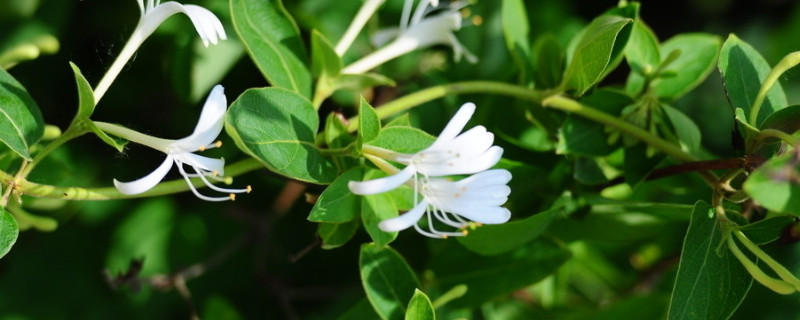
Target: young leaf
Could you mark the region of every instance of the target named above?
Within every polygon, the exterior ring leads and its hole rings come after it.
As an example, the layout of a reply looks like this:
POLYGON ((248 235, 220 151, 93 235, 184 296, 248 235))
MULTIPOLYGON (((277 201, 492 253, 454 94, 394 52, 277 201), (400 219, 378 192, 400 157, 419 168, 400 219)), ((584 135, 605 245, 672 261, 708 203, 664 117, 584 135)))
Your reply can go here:
POLYGON ((44 130, 44 124, 41 113, 36 103, 23 86, 6 71, 0 68, 0 140, 15 152, 27 160, 32 160, 28 150, 34 144, 42 137, 44 130))
POLYGON ((636 20, 633 24, 631 34, 627 44, 625 48, 624 53, 628 63, 632 69, 641 74, 654 71, 658 68, 661 61, 661 57, 659 51, 659 43, 658 39, 651 29, 641 20, 636 20))
POLYGON ((421 291, 416 288, 414 294, 408 305, 405 316, 405 320, 435 320, 435 312, 431 301, 427 295, 421 291))
POLYGON ((5 210, 5 208, 0 208, 0 259, 7 254, 15 243, 18 237, 19 231, 18 225, 16 221, 12 215, 5 210))
POLYGON ((314 222, 340 223, 350 221, 357 218, 360 210, 361 202, 361 197, 350 192, 347 184, 351 181, 361 181, 364 176, 364 167, 356 167, 344 173, 338 177, 322 192, 308 216, 308 220, 314 222))
MULTIPOLYGON (((746 115, 750 115, 750 110, 763 82, 770 72, 771 68, 767 61, 751 46, 731 33, 722 47, 719 58, 718 67, 723 79, 730 104, 734 108, 742 108, 746 115)), ((769 116, 776 111, 785 108, 788 104, 786 96, 780 83, 776 83, 768 93, 760 109, 757 122, 751 125, 758 127, 769 116)))
POLYGON ((406 305, 410 300, 419 284, 417 277, 401 255, 391 248, 378 245, 374 243, 363 244, 360 251, 359 263, 361 278, 368 300, 381 318, 387 320, 402 319, 406 311, 406 305))
POLYGON ((512 58, 520 71, 520 81, 523 83, 528 83, 532 72, 531 62, 531 56, 529 40, 529 24, 526 12, 525 3, 521 0, 503 0, 501 7, 501 19, 503 26, 503 32, 507 48, 509 49, 512 58))
POLYGON ((729 318, 738 307, 749 290, 753 279, 732 253, 725 248, 718 250, 723 239, 718 220, 709 217, 711 206, 704 202, 698 201, 692 212, 690 224, 685 238, 679 266, 668 314, 668 320, 691 319, 724 320, 729 318))
POLYGON ((663 103, 661 106, 674 129, 680 143, 690 152, 695 152, 699 151, 701 142, 701 133, 699 128, 692 119, 679 110, 663 103))
POLYGON ((783 231, 791 224, 797 221, 797 218, 789 215, 782 215, 758 221, 745 226, 740 229, 754 244, 759 245, 767 244, 779 239, 783 231))
POLYGON ((94 124, 89 118, 92 115, 95 108, 95 104, 94 95, 91 86, 82 74, 78 66, 71 62, 70 65, 73 70, 74 75, 78 92, 78 110, 70 125, 70 127, 83 125, 99 137, 102 141, 116 149, 118 152, 122 152, 126 143, 124 140, 118 140, 108 135, 94 124))
POLYGON ((294 91, 305 97, 310 97, 312 80, 311 75, 304 61, 306 56, 298 30, 296 25, 279 0, 230 0, 231 16, 235 29, 251 58, 265 77, 273 86, 294 91))
POLYGON ((340 57, 336 53, 329 41, 317 30, 313 30, 312 33, 311 43, 312 53, 312 74, 316 77, 326 77, 330 78, 338 76, 340 74, 342 67, 342 62, 340 57))
POLYGON ((347 243, 355 234, 361 222, 357 219, 354 220, 342 223, 327 223, 325 222, 319 223, 317 233, 320 237, 322 241, 321 247, 324 249, 333 249, 341 246, 347 243))
POLYGON ((671 53, 677 51, 681 54, 665 68, 661 73, 674 73, 675 76, 658 78, 653 81, 652 86, 658 96, 675 100, 687 93, 702 83, 712 71, 720 51, 721 40, 714 35, 699 33, 683 34, 673 37, 662 44, 660 51, 661 59, 667 59, 671 53))
POLYGON ((748 194, 760 205, 772 211, 791 213, 796 215, 800 214, 800 185, 798 182, 798 163, 794 153, 789 153, 773 158, 767 161, 749 175, 743 186, 744 191, 748 194))
POLYGON ((317 112, 307 99, 292 91, 276 88, 248 89, 232 103, 226 116, 225 129, 241 150, 255 158, 272 171, 293 179, 320 184, 329 184, 336 178, 338 173, 335 165, 323 155, 314 143, 318 128, 319 121, 317 112))
POLYGON ((362 96, 360 103, 358 120, 359 124, 358 136, 359 146, 364 143, 368 143, 377 138, 381 129, 381 124, 377 114, 371 105, 362 96))
POLYGON ((631 30, 632 19, 615 16, 604 15, 597 18, 587 26, 575 48, 574 53, 564 76, 564 80, 568 89, 574 89, 579 96, 583 94, 601 80, 611 62, 618 58, 626 44, 631 30))
POLYGON ((524 219, 496 225, 487 225, 479 227, 469 232, 468 236, 456 238, 463 246, 472 251, 487 256, 495 255, 507 252, 518 248, 539 236, 546 228, 555 216, 556 217, 563 211, 560 205, 546 211, 536 214, 524 219))

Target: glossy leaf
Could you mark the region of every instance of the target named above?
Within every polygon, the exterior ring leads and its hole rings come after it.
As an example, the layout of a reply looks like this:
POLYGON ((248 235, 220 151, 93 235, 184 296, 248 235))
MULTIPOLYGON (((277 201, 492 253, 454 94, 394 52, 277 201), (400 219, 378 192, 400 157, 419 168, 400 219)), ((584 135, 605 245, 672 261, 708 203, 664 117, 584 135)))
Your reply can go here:
POLYGON ((748 194, 760 205, 770 210, 780 212, 791 213, 795 215, 800 215, 800 185, 797 180, 798 174, 798 162, 793 153, 789 153, 778 157, 773 158, 767 161, 749 175, 743 186, 744 191, 748 194))
POLYGON ((751 241, 757 245, 761 245, 770 243, 779 239, 784 230, 791 224, 797 221, 797 218, 787 215, 781 215, 761 220, 745 226, 740 229, 751 241))
POLYGON ((321 193, 309 215, 308 220, 314 222, 340 223, 350 221, 357 218, 360 210, 361 202, 361 197, 354 194, 349 190, 348 185, 349 181, 362 181, 365 171, 363 167, 356 167, 344 173, 338 177, 321 193))
POLYGON ((436 276, 432 289, 438 292, 444 292, 458 285, 464 284, 469 288, 465 295, 446 304, 455 308, 475 306, 535 283, 554 273, 570 256, 570 252, 566 250, 551 240, 537 239, 514 251, 498 255, 490 256, 482 256, 462 248, 458 245, 448 244, 432 255, 430 268, 436 276))
POLYGON ((597 18, 587 26, 575 48, 574 53, 566 71, 564 78, 567 88, 576 90, 577 95, 581 95, 601 80, 601 77, 605 74, 610 63, 619 57, 627 41, 631 28, 632 20, 627 18, 605 15, 597 18))
POLYGON ((406 306, 413 296, 415 291, 420 286, 415 274, 400 254, 391 248, 378 245, 374 243, 363 244, 360 251, 359 264, 361 277, 365 292, 370 303, 381 318, 389 320, 396 319, 403 319, 406 312, 406 306))
POLYGON ((800 130, 800 105, 793 105, 777 111, 776 111, 768 116, 761 125, 761 129, 774 129, 782 131, 786 133, 792 134, 799 130, 800 130))
POLYGON ((31 160, 29 149, 32 145, 39 141, 44 131, 44 122, 40 111, 36 103, 24 87, 6 71, 0 68, 0 140, 20 156, 26 159, 31 160))
POLYGON ((288 90, 276 88, 248 89, 232 103, 226 116, 225 129, 241 150, 255 158, 272 171, 293 179, 320 184, 330 184, 337 176, 337 170, 334 164, 324 156, 314 144, 319 122, 317 112, 308 100, 296 93, 288 90))
POLYGON ((280 0, 230 0, 231 17, 237 33, 242 41, 249 55, 264 76, 273 86, 290 90, 308 98, 311 94, 311 74, 305 63, 305 53, 298 29, 291 17, 286 11, 280 0))
POLYGON ((408 305, 405 316, 404 320, 435 320, 435 311, 431 302, 431 301, 426 294, 416 288, 414 294, 408 305))
MULTIPOLYGON (((386 232, 380 229, 377 225, 384 220, 398 216, 398 210, 391 197, 386 193, 372 195, 362 196, 361 207, 361 216, 364 227, 367 232, 373 240, 377 246, 384 246, 395 240, 398 234, 397 232, 386 232)), ((364 179, 374 179, 383 175, 367 174, 364 179)), ((370 171, 371 174, 380 171, 370 171)))
POLYGON ((0 208, 0 259, 7 254, 15 243, 18 237, 19 232, 19 228, 17 223, 13 216, 3 208, 0 208))
POLYGON ((324 249, 332 249, 337 248, 345 244, 354 236, 360 225, 360 220, 355 219, 351 221, 340 223, 329 223, 323 222, 318 225, 317 233, 322 241, 321 247, 324 249))
MULTIPOLYGON (((749 117, 751 108, 763 82, 771 71, 771 65, 751 46, 731 33, 722 47, 719 59, 718 67, 723 79, 730 104, 734 108, 742 108, 749 117)), ((753 126, 759 126, 770 115, 776 111, 785 108, 788 104, 785 94, 780 83, 776 82, 767 95, 761 107, 757 121, 753 126)))
POLYGON ((435 138, 429 134, 419 129, 413 127, 395 126, 382 129, 376 139, 369 144, 402 153, 415 153, 428 147, 434 142, 435 138))
POLYGON ((663 43, 660 50, 661 59, 667 59, 672 52, 676 51, 680 52, 678 58, 665 67, 662 73, 674 74, 674 76, 666 76, 653 80, 652 85, 658 96, 674 100, 679 98, 701 84, 713 70, 720 50, 721 40, 714 35, 699 33, 678 35, 663 43))
POLYGON ((633 24, 630 37, 626 46, 624 53, 628 63, 632 69, 641 74, 654 71, 659 67, 661 60, 659 49, 659 42, 656 36, 650 28, 642 20, 636 20, 633 24))
POLYGON ((482 226, 470 231, 468 236, 457 238, 459 242, 471 251, 484 255, 495 255, 503 253, 519 248, 540 235, 547 227, 552 219, 559 215, 563 211, 560 205, 551 209, 536 214, 524 219, 496 225, 488 225, 482 226))
POLYGON ((679 267, 668 313, 668 320, 693 319, 723 320, 729 318, 738 307, 749 290, 753 279, 737 259, 723 246, 723 250, 718 250, 723 239, 720 225, 716 219, 709 217, 709 212, 713 209, 707 203, 700 201, 694 207, 688 231, 685 238, 679 267))

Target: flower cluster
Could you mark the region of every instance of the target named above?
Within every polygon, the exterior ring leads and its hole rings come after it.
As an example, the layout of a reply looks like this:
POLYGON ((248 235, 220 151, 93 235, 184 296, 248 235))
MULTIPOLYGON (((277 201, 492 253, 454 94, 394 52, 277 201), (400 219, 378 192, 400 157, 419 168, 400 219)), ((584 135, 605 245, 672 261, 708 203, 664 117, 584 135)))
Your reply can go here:
POLYGON ((484 224, 499 224, 510 220, 510 211, 502 206, 507 200, 510 190, 507 184, 511 178, 510 172, 503 169, 491 169, 500 159, 504 149, 493 145, 494 135, 481 126, 477 126, 465 132, 460 133, 475 111, 475 104, 467 103, 460 108, 431 146, 414 154, 398 153, 370 146, 364 146, 363 150, 370 160, 383 158, 406 165, 404 169, 400 170, 387 177, 365 181, 351 181, 348 186, 354 194, 367 195, 385 192, 407 183, 413 187, 415 192, 415 207, 401 216, 382 221, 378 226, 383 230, 389 232, 402 230, 412 226, 420 233, 427 236, 439 238, 464 235, 471 221, 484 224), (433 218, 444 224, 461 230, 455 232, 437 231, 433 218), (417 222, 422 218, 423 214, 427 216, 427 231, 420 227, 417 222), (446 178, 453 175, 472 175, 457 181, 446 178), (422 200, 418 202, 417 196, 422 195, 422 200))

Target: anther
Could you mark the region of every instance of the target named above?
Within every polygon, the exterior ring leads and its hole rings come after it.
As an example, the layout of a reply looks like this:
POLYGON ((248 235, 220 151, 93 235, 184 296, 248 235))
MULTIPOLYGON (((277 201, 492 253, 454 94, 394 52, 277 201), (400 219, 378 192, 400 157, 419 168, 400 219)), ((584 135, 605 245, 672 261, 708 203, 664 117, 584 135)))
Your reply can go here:
POLYGON ((198 146, 198 151, 201 152, 202 152, 206 150, 206 147, 204 146, 200 146, 199 148, 198 146))
POLYGON ((249 193, 252 191, 252 187, 249 185, 246 186, 246 191, 244 192, 249 193))
POLYGON ((212 171, 211 174, 211 176, 216 177, 219 175, 218 171, 214 170, 216 171, 212 171))
POLYGON ((469 8, 466 8, 462 9, 460 13, 461 13, 463 19, 464 18, 469 18, 467 17, 471 16, 471 10, 467 9, 469 8))
POLYGON ((233 183, 233 178, 231 177, 225 177, 225 178, 223 182, 224 183, 227 185, 229 185, 233 183))
POLYGON ((217 141, 213 144, 218 148, 220 148, 222 145, 222 141, 220 140, 217 141))
POLYGON ((473 25, 478 26, 482 25, 483 23, 483 19, 481 16, 477 15, 473 17, 472 17, 471 21, 473 25))
POLYGON ((465 236, 467 236, 469 232, 467 231, 469 230, 464 229, 463 231, 462 229, 462 234, 465 236))
POLYGON ((231 201, 235 201, 235 195, 234 193, 230 193, 229 196, 229 197, 231 201))

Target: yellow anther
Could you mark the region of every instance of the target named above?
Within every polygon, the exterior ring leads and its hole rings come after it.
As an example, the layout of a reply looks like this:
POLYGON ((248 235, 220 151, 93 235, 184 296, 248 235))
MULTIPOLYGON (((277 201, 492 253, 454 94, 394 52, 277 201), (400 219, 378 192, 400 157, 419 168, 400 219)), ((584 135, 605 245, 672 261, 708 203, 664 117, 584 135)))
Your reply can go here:
POLYGON ((206 150, 206 147, 204 146, 200 146, 199 148, 198 146, 198 151, 201 152, 202 152, 206 150))
POLYGON ((443 239, 447 239, 449 237, 446 235, 441 235, 442 240, 443 239))
POLYGON ((235 201, 235 194, 231 193, 230 192, 229 197, 231 201, 235 201))
POLYGON ((249 185, 247 185, 246 188, 246 193, 250 193, 252 191, 252 187, 249 185))
POLYGON ((476 26, 479 26, 483 24, 483 19, 481 16, 477 15, 471 19, 472 24, 476 26))
POLYGON ((226 177, 223 182, 227 185, 229 185, 233 183, 233 178, 231 177, 226 177))
POLYGON ((471 14, 471 10, 469 8, 465 8, 460 11, 462 18, 468 18, 471 14))
POLYGON ((219 175, 218 171, 214 170, 216 171, 212 171, 211 174, 212 176, 217 177, 219 175))
POLYGON ((463 231, 462 229, 462 234, 465 236, 467 236, 469 232, 467 231, 469 230, 464 229, 463 231))
POLYGON ((217 141, 213 144, 218 148, 220 148, 222 145, 222 141, 220 140, 217 141))

